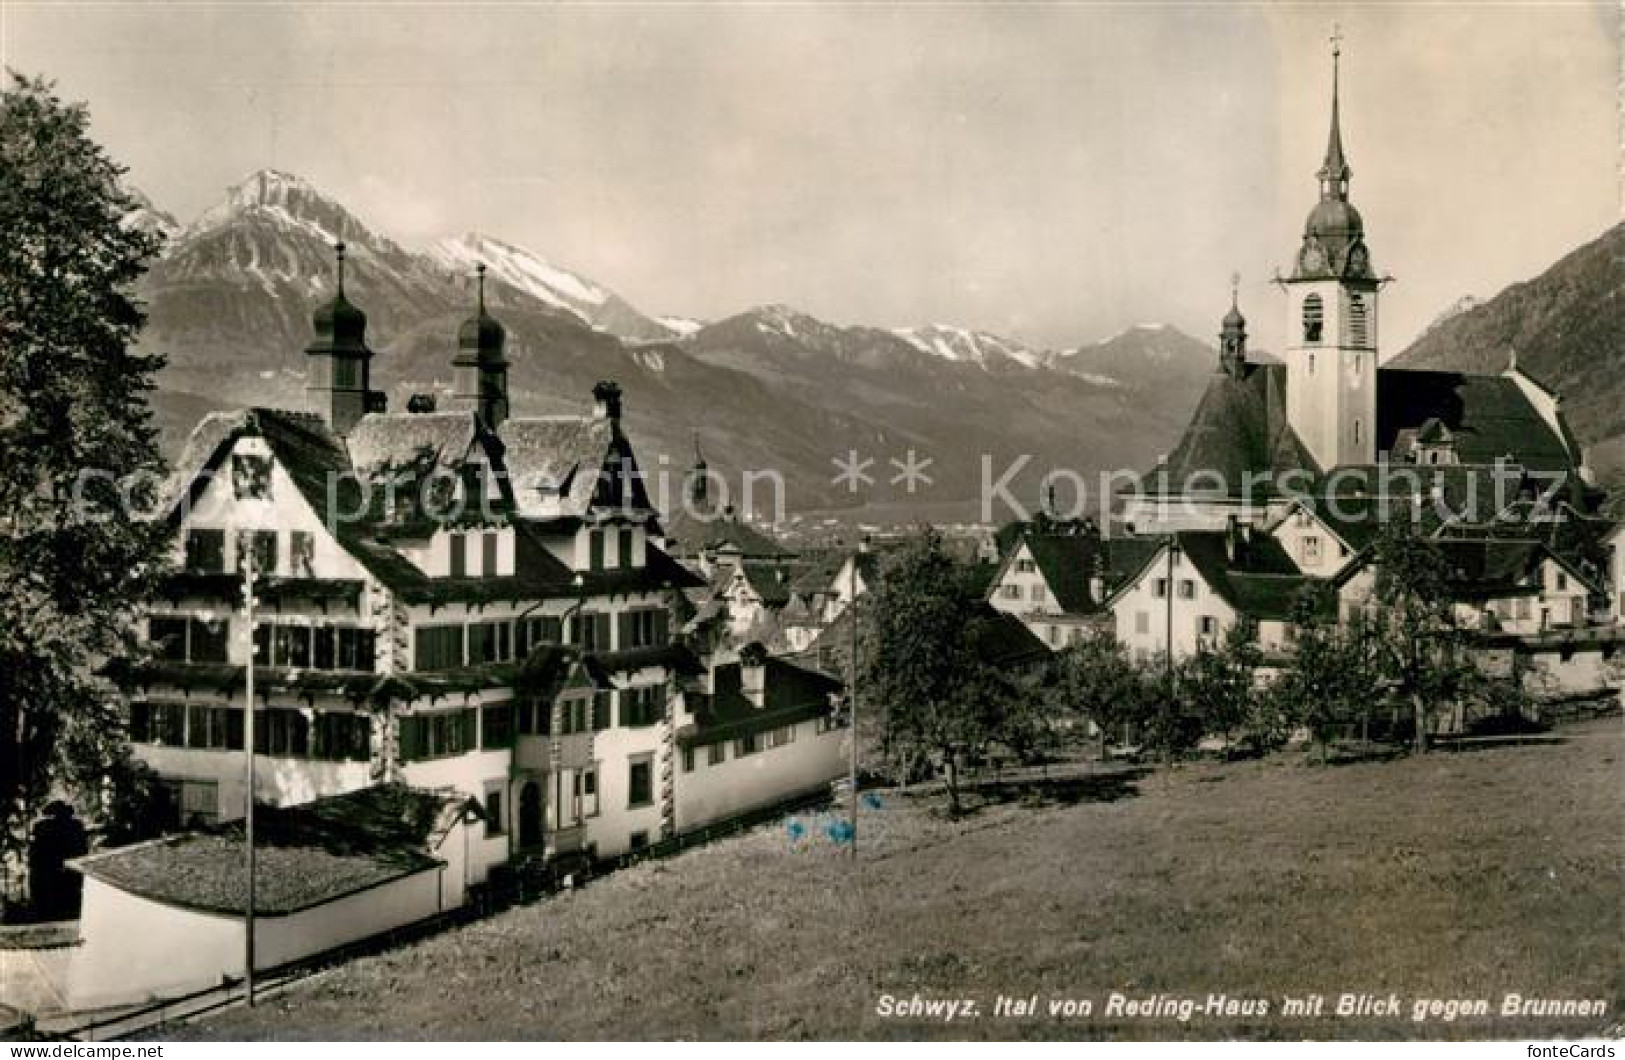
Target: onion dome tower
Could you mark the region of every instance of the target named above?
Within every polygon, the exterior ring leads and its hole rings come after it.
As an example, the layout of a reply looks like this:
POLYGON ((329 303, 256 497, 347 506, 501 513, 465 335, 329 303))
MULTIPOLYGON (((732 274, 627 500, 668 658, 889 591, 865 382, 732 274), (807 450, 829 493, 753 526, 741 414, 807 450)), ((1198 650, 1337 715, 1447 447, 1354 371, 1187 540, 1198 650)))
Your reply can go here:
POLYGON ((372 352, 366 345, 366 314, 347 299, 345 289, 346 245, 340 242, 335 245, 336 265, 336 291, 333 299, 317 309, 313 315, 314 340, 307 348, 307 398, 311 409, 321 415, 335 433, 346 436, 371 406, 370 367, 372 352))
POLYGON ((473 409, 489 430, 497 431, 510 415, 507 382, 507 362, 504 355, 506 332, 502 324, 488 314, 485 299, 485 281, 486 265, 477 265, 477 306, 475 314, 461 325, 458 335, 458 350, 454 358, 453 400, 456 407, 473 409))
POLYGON ((1375 460, 1378 296, 1381 283, 1372 269, 1361 216, 1349 200, 1350 168, 1342 141, 1339 92, 1341 34, 1332 35, 1333 74, 1330 129, 1324 161, 1318 173, 1319 199, 1308 215, 1292 275, 1282 281, 1289 300, 1284 359, 1287 365, 1288 420, 1322 472, 1340 466, 1370 464, 1375 460))

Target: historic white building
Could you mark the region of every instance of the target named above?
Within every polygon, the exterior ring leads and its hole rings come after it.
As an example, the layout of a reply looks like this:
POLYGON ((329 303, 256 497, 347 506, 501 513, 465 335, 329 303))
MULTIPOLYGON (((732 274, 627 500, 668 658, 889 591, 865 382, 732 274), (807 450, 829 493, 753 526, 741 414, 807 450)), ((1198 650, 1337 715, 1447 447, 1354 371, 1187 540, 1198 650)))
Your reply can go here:
MULTIPOLYGON (((169 511, 177 569, 146 621, 153 657, 119 675, 133 696, 131 736, 137 753, 173 788, 176 823, 211 823, 237 818, 244 810, 245 675, 252 657, 256 800, 286 807, 383 783, 468 795, 482 807, 480 832, 470 840, 469 883, 478 884, 499 864, 569 855, 610 857, 671 836, 680 826, 679 730, 706 715, 708 668, 673 636, 671 612, 681 591, 703 583, 669 556, 623 423, 620 387, 600 382, 582 416, 509 418, 503 329, 481 303, 459 334, 452 409, 416 400, 407 413, 387 413, 371 384, 365 315, 345 299, 341 246, 338 294, 315 314, 316 339, 309 348, 311 413, 257 408, 208 416, 198 425, 179 464, 169 511), (256 632, 250 644, 242 584, 253 560, 256 632)), ((714 785, 704 800, 725 817, 795 792, 811 775, 834 776, 826 746, 838 733, 779 755, 784 784, 714 785)), ((731 719, 740 739, 788 723, 748 713, 731 719)), ((798 722, 831 716, 825 696, 798 722)))

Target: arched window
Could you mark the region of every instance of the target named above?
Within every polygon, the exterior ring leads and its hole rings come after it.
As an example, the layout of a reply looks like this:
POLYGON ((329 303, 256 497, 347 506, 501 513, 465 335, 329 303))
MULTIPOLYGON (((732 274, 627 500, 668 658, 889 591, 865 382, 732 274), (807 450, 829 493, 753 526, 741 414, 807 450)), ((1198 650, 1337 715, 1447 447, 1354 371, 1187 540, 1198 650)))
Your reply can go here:
POLYGON ((1322 300, 1318 294, 1310 294, 1305 299, 1303 305, 1303 342, 1308 343, 1321 343, 1324 323, 1324 308, 1322 300))
POLYGON ((1351 345, 1359 347, 1368 346, 1368 308, 1361 294, 1349 294, 1349 340, 1351 345))

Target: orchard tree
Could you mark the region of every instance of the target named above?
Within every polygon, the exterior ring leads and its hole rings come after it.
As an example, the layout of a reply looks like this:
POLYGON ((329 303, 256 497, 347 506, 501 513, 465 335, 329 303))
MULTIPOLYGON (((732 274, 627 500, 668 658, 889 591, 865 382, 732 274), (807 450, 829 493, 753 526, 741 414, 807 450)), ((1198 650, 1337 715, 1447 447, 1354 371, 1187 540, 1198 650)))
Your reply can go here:
POLYGON ((1177 692, 1189 711, 1200 719, 1204 732, 1222 734, 1230 744, 1253 718, 1257 699, 1256 674, 1262 662, 1262 653, 1256 642, 1256 625, 1246 618, 1239 618, 1230 625, 1219 645, 1203 645, 1180 666, 1177 692))
POLYGON ((1101 732, 1101 759, 1106 759, 1108 739, 1121 738, 1126 742, 1126 731, 1144 722, 1153 700, 1144 669, 1133 662, 1124 646, 1109 631, 1099 631, 1089 637, 1069 645, 1055 656, 1049 667, 1048 694, 1057 715, 1081 717, 1093 723, 1101 732))
POLYGON ((937 531, 926 528, 884 567, 878 592, 885 606, 868 608, 863 653, 862 702, 879 714, 883 747, 890 758, 911 763, 927 757, 940 764, 952 813, 960 813, 959 760, 997 740, 1019 747, 1031 734, 1032 719, 1021 703, 1023 687, 1017 678, 984 663, 983 639, 990 634, 992 622, 965 568, 946 551, 937 531))
POLYGON ((1330 742, 1357 717, 1366 717, 1373 702, 1382 696, 1385 679, 1378 664, 1377 645, 1363 613, 1355 613, 1346 624, 1339 625, 1328 589, 1310 586, 1295 603, 1292 620, 1295 631, 1294 651, 1287 665, 1270 686, 1268 697, 1277 715, 1290 724, 1305 726, 1320 757, 1324 762, 1330 742))
POLYGON ((1443 553, 1402 520, 1387 523, 1373 545, 1374 584, 1372 598, 1374 606, 1367 611, 1367 628, 1374 641, 1374 661, 1386 685, 1400 701, 1412 707, 1414 753, 1421 754, 1428 750, 1428 725, 1435 706, 1457 701, 1477 685, 1479 677, 1467 650, 1466 633, 1457 622, 1448 590, 1450 570, 1443 553))
POLYGON ((119 183, 123 171, 88 137, 85 107, 62 102, 48 83, 11 74, 0 96, 0 501, 0 806, 5 817, 1 853, 15 865, 30 821, 52 790, 62 790, 95 814, 110 800, 109 784, 130 771, 117 692, 96 675, 104 663, 128 650, 133 617, 148 588, 163 542, 153 525, 134 516, 150 511, 163 469, 146 400, 160 361, 131 349, 144 317, 129 292, 158 246, 155 237, 120 223, 134 205, 119 183))

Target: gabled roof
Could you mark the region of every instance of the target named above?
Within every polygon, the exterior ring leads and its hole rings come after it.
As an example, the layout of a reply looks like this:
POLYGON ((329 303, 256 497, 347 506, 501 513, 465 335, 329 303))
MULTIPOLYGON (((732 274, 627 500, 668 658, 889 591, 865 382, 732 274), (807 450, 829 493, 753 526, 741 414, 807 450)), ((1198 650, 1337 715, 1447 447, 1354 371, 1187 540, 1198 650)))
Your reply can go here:
POLYGON ((630 447, 614 421, 603 416, 559 416, 509 419, 499 429, 510 486, 520 513, 534 518, 583 517, 596 507, 643 512, 653 510, 630 447))
POLYGON ((769 559, 791 556, 795 553, 767 532, 757 528, 738 516, 732 505, 697 512, 684 503, 678 506, 661 524, 667 541, 676 545, 679 554, 696 555, 703 551, 733 551, 747 559, 769 559))
MULTIPOLYGON (((1429 545, 1438 551, 1447 567, 1446 590, 1454 601, 1476 601, 1536 592, 1540 588, 1534 581, 1542 564, 1549 559, 1557 563, 1591 593, 1601 591, 1595 576, 1573 560, 1558 554, 1540 540, 1471 536, 1440 536, 1429 540, 1429 545)), ((1340 587, 1347 584, 1356 573, 1371 566, 1376 558, 1369 549, 1332 581, 1340 587)))
POLYGON ((784 659, 769 657, 764 662, 764 704, 757 707, 743 691, 743 667, 738 661, 719 665, 712 669, 712 688, 709 695, 693 697, 694 723, 677 733, 679 742, 685 746, 706 745, 826 715, 831 712, 830 697, 841 692, 844 684, 831 676, 796 665, 784 659))
POLYGON ((1177 541, 1180 551, 1209 587, 1237 613, 1256 619, 1288 619, 1305 590, 1325 582, 1303 574, 1275 538, 1263 531, 1240 528, 1215 531, 1200 530, 1184 531, 1151 539, 1157 543, 1138 570, 1115 591, 1108 603, 1114 603, 1120 594, 1149 575, 1154 575, 1171 540, 1177 541))
MULTIPOLYGON (((416 790, 397 785, 380 785, 291 807, 256 807, 256 910, 264 916, 292 914, 406 876, 440 867, 441 862, 431 853, 458 820, 481 814, 476 803, 462 795, 416 790)), ((74 865, 87 876, 157 902, 237 916, 245 906, 247 880, 241 822, 216 829, 127 847, 78 859, 74 865)))
POLYGON ((1056 601, 1067 614, 1085 615, 1097 613, 1103 608, 1106 599, 1095 599, 1091 591, 1091 582, 1098 568, 1107 588, 1106 597, 1119 581, 1139 568, 1155 546, 1155 539, 1127 537, 1104 537, 1091 529, 1079 527, 1075 532, 1053 533, 1026 532, 1010 551, 988 590, 1000 582, 1025 545, 1056 601))
POLYGON ((1236 376, 1223 372, 1213 374, 1182 438, 1162 464, 1141 479, 1140 492, 1183 494, 1191 483, 1200 483, 1203 492, 1239 497, 1248 482, 1278 482, 1292 472, 1316 472, 1317 465, 1288 422, 1286 400, 1286 366, 1248 362, 1236 376))
POLYGON ((1431 430, 1435 437, 1448 438, 1460 463, 1488 465, 1507 455, 1535 471, 1568 471, 1576 464, 1564 440, 1533 405, 1519 383, 1509 376, 1391 368, 1377 369, 1377 430, 1374 440, 1379 454, 1393 451, 1401 432, 1431 430))
POLYGON ((745 561, 740 564, 738 572, 767 607, 776 608, 784 606, 791 598, 791 573, 782 565, 757 561, 745 561))

